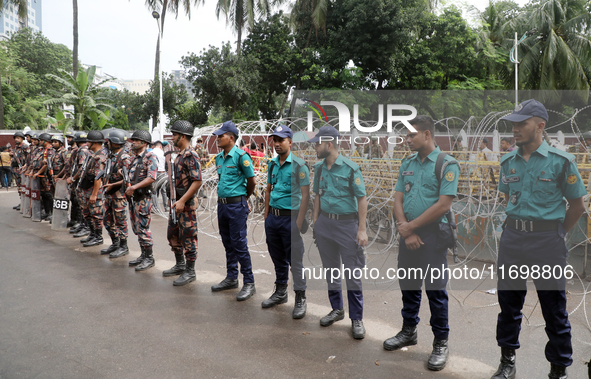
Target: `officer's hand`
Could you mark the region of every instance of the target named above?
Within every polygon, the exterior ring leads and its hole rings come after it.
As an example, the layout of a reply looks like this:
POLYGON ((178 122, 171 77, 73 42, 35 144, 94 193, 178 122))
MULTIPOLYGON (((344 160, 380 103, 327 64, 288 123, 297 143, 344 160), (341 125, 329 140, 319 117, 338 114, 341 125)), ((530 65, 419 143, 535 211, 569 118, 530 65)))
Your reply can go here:
POLYGON ((176 213, 178 214, 182 212, 184 212, 183 211, 185 207, 185 203, 179 200, 180 201, 176 201, 173 205, 174 208, 176 213))
POLYGON ((407 247, 411 250, 416 250, 420 248, 424 244, 420 237, 419 236, 415 234, 411 234, 408 238, 405 238, 405 243, 407 247))
POLYGON ((250 203, 246 203, 248 204, 248 212, 250 215, 252 208, 251 210, 251 206, 250 203))
POLYGON ((358 245, 362 247, 364 247, 367 245, 368 241, 368 239, 366 231, 359 230, 357 234, 357 236, 356 240, 358 245))
POLYGON ((71 184, 72 182, 71 176, 70 178, 69 176, 66 180, 67 184, 71 184))
POLYGON ((264 216, 264 220, 266 220, 267 216, 268 218, 269 212, 267 211, 265 211, 264 216))
POLYGON ((407 222, 403 222, 398 226, 398 230, 401 237, 406 239, 407 238, 414 232, 414 229, 409 225, 411 224, 407 222))
POLYGON ((90 204, 95 204, 97 200, 97 195, 91 195, 89 200, 90 204))
POLYGON ((301 221, 299 221, 299 217, 297 221, 296 219, 297 230, 301 232, 302 226, 304 221, 303 217, 301 221))
POLYGON ((129 197, 133 196, 134 192, 134 186, 131 186, 127 188, 125 192, 125 195, 129 197))

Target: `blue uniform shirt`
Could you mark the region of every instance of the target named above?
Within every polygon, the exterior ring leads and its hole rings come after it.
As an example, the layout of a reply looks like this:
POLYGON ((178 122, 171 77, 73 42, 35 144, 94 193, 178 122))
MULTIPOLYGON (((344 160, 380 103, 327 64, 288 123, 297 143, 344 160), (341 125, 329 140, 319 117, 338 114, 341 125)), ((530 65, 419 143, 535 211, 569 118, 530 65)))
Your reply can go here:
POLYGON ((501 160, 501 167, 499 185, 499 191, 509 195, 506 211, 507 216, 515 219, 535 221, 552 220, 563 222, 566 214, 566 199, 574 199, 579 198, 587 194, 586 189, 577 168, 576 161, 574 156, 548 145, 544 140, 539 148, 531 154, 527 163, 521 155, 521 148, 504 155, 501 160), (566 166, 566 172, 563 171, 566 166))
POLYGON ((330 170, 327 168, 325 160, 316 163, 314 167, 314 193, 321 195, 321 209, 326 212, 336 214, 347 214, 356 213, 358 210, 357 198, 366 196, 364 183, 359 166, 355 163, 339 154, 330 170), (317 175, 321 166, 321 175, 317 175))
POLYGON ((223 198, 230 197, 247 196, 247 179, 255 176, 251 157, 245 152, 234 146, 224 158, 224 150, 215 156, 215 161, 217 172, 220 177, 217 190, 218 197, 223 198))
POLYGON ((283 165, 280 166, 279 155, 270 161, 267 182, 272 185, 269 205, 275 209, 297 210, 300 208, 302 195, 301 192, 301 186, 310 186, 309 175, 309 170, 304 161, 294 155, 290 152, 283 165))
MULTIPOLYGON (((444 162, 448 162, 441 179, 440 185, 435 172, 435 167, 438 156, 441 152, 438 146, 422 162, 418 153, 413 154, 402 161, 399 172, 399 176, 395 187, 395 191, 404 193, 403 204, 403 210, 408 222, 417 218, 438 201, 440 195, 456 196, 460 171, 457 163, 453 157, 447 155, 444 162)), ((438 222, 447 222, 444 215, 438 222)))

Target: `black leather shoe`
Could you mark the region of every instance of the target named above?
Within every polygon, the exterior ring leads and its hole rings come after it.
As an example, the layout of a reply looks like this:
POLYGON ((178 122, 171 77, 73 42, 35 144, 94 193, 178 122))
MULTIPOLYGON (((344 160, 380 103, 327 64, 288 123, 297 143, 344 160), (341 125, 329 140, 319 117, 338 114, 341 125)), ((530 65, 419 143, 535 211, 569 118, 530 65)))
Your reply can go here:
POLYGON ((275 289, 273 293, 270 298, 262 302, 262 308, 270 308, 276 305, 286 303, 288 300, 287 287, 289 286, 286 284, 276 284, 275 289))
POLYGON ((104 243, 102 235, 102 229, 98 230, 94 230, 94 233, 90 235, 94 237, 85 243, 84 242, 83 247, 89 247, 98 245, 102 245, 104 243))
POLYGON ((14 210, 20 211, 20 204, 18 204, 18 205, 13 207, 14 210))
POLYGON ((236 298, 238 302, 239 301, 244 301, 252 297, 256 292, 255 283, 244 283, 242 288, 239 292, 236 298))
POLYGON ((305 291, 295 291, 295 295, 296 293, 294 308, 292 314, 292 318, 295 319, 302 319, 306 314, 307 307, 305 291))
POLYGON ((344 319, 344 310, 345 309, 342 308, 338 309, 334 309, 327 315, 320 319, 320 325, 325 327, 328 326, 332 325, 334 322, 339 321, 344 319))
POLYGON ((87 237, 80 240, 80 243, 84 243, 83 244, 89 241, 94 238, 95 232, 95 231, 91 226, 89 229, 89 233, 87 237))
POLYGON ((226 277, 224 280, 223 280, 218 284, 212 286, 211 288, 212 292, 216 292, 221 291, 238 288, 238 279, 230 279, 226 277))
POLYGON ((141 246, 140 245, 141 251, 141 255, 137 258, 131 261, 129 261, 128 265, 133 267, 138 265, 144 260, 145 256, 145 249, 141 246))
POLYGON ((384 341, 383 345, 384 349, 390 351, 399 349, 406 346, 411 346, 417 344, 417 330, 416 326, 411 326, 403 324, 402 330, 395 336, 388 339, 384 341))
POLYGON ((184 256, 181 252, 180 254, 175 254, 176 264, 171 268, 167 270, 163 271, 162 275, 165 277, 180 275, 185 271, 186 266, 184 256))
POLYGON ((446 339, 444 340, 434 339, 433 344, 433 349, 431 354, 428 360, 427 367, 430 370, 434 371, 438 371, 442 370, 445 366, 449 355, 448 340, 446 339))
POLYGON ((516 374, 516 360, 515 349, 505 348, 501 348, 501 355, 500 364, 497 371, 490 379, 514 379, 516 374))
POLYGON ((79 232, 83 228, 83 224, 79 223, 76 223, 70 228, 69 233, 71 234, 75 234, 79 232))
POLYGON ((148 269, 152 267, 154 267, 155 263, 154 256, 153 258, 152 246, 148 246, 150 247, 144 247, 144 258, 140 264, 139 264, 135 267, 135 271, 143 271, 148 269))
POLYGON ((122 239, 119 241, 119 245, 118 249, 113 252, 109 255, 109 258, 118 258, 126 255, 129 254, 129 250, 127 245, 127 241, 126 239, 122 239))
POLYGON ((115 237, 111 237, 112 243, 109 247, 100 251, 101 255, 111 254, 119 248, 120 241, 119 238, 115 237))
POLYGON ((566 370, 566 367, 553 364, 551 364, 551 368, 550 372, 548 376, 549 379, 567 379, 568 377, 566 370))
POLYGON ((362 320, 351 320, 352 322, 352 335, 354 339, 362 339, 365 337, 366 331, 363 324, 362 320))
POLYGON ((85 226, 78 231, 78 232, 73 235, 73 238, 78 238, 86 236, 88 236, 90 233, 91 232, 90 229, 85 226))
POLYGON ((195 266, 195 261, 187 261, 186 263, 186 267, 184 271, 179 278, 178 278, 173 281, 173 285, 176 286, 183 286, 196 280, 196 276, 194 268, 195 266))

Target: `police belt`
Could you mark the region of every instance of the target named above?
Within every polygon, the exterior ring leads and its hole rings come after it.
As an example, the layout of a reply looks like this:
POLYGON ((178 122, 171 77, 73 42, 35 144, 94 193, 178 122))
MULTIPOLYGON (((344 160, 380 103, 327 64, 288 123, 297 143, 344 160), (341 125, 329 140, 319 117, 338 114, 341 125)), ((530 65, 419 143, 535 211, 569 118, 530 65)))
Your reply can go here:
POLYGON ((349 220, 358 219, 358 213, 342 214, 334 214, 323 211, 321 211, 321 214, 330 219, 337 220, 349 220))
POLYGON ((539 221, 521 220, 517 220, 507 216, 505 223, 507 227, 515 230, 527 232, 535 232, 556 231, 558 228, 559 222, 555 220, 549 221, 539 221))
POLYGON ((230 197, 222 198, 218 198, 218 204, 229 204, 240 203, 242 200, 242 196, 237 196, 235 197, 230 197))
POLYGON ((299 213, 299 209, 297 210, 283 209, 279 209, 271 207, 269 207, 269 213, 274 215, 275 216, 292 216, 296 217, 299 213))

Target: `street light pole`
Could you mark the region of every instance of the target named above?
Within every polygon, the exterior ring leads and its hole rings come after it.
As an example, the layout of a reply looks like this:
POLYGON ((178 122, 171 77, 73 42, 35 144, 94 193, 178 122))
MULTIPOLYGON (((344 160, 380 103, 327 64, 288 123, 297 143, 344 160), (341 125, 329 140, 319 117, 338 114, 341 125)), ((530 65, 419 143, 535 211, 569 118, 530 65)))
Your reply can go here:
POLYGON ((164 125, 163 97, 163 89, 162 66, 161 56, 162 44, 162 30, 161 25, 159 21, 160 15, 156 10, 151 13, 156 20, 158 25, 158 47, 159 45, 158 52, 159 68, 158 72, 159 88, 159 110, 157 130, 156 135, 154 132, 154 124, 152 132, 153 140, 159 140, 163 139, 165 126, 164 125))

